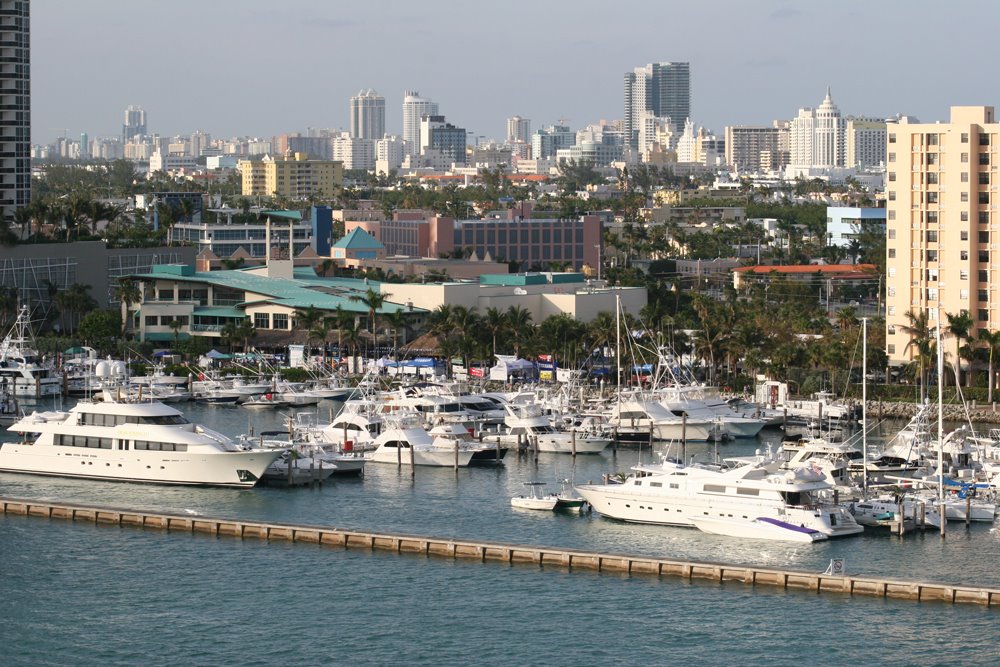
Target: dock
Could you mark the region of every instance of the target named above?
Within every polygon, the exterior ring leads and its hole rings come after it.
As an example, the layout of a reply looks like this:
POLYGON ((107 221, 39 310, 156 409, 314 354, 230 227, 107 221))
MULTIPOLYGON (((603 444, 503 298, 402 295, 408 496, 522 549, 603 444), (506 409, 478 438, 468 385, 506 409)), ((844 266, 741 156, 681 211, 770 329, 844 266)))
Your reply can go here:
POLYGON ((358 531, 318 526, 248 521, 94 506, 0 497, 0 506, 3 514, 189 533, 197 533, 246 539, 276 540, 371 551, 376 550, 443 558, 473 560, 485 563, 528 564, 544 569, 636 575, 771 587, 850 596, 865 596, 921 602, 937 601, 955 604, 976 604, 988 607, 1000 606, 1000 589, 797 571, 694 561, 681 561, 642 556, 590 552, 579 550, 358 531))

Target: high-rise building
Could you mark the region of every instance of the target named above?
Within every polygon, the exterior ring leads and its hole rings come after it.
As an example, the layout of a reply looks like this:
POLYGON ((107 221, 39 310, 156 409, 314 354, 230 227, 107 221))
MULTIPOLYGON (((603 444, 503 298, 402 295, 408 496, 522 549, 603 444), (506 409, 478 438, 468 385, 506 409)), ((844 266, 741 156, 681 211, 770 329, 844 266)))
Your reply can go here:
POLYGON ((385 133, 385 99, 371 89, 367 89, 350 98, 350 134, 352 138, 369 140, 374 141, 380 139, 385 133))
POLYGON ((1000 128, 993 106, 951 106, 950 123, 921 124, 902 121, 888 126, 886 156, 886 306, 886 351, 891 362, 905 362, 915 359, 919 349, 905 329, 913 324, 911 317, 926 317, 930 329, 944 324, 945 315, 967 312, 975 324, 968 333, 974 341, 979 329, 997 330, 1000 326, 1000 214, 996 209, 1000 196, 995 188, 1000 184, 1000 128))
POLYGON ((422 153, 430 149, 438 151, 443 155, 449 156, 452 161, 459 164, 465 164, 466 158, 467 133, 465 129, 457 127, 445 121, 445 117, 440 115, 425 115, 421 118, 420 129, 420 152, 422 153))
POLYGON ((576 143, 576 134, 566 125, 555 125, 536 131, 532 138, 532 157, 538 159, 545 159, 554 157, 559 149, 569 148, 576 143))
POLYGON ((439 109, 438 104, 428 99, 420 97, 418 91, 405 91, 402 110, 403 116, 403 138, 407 143, 408 154, 420 154, 420 134, 421 118, 425 115, 439 115, 439 109))
POLYGON ((777 121, 771 126, 726 126, 725 138, 726 164, 742 173, 751 173, 759 171, 768 171, 782 168, 788 163, 789 144, 789 133, 786 122, 777 121))
POLYGON ((507 125, 506 140, 508 144, 522 143, 527 144, 531 141, 531 120, 519 116, 515 116, 507 119, 507 125))
POLYGON ((262 160, 240 160, 237 167, 242 179, 242 195, 247 196, 261 195, 303 199, 313 196, 332 197, 343 183, 343 164, 337 161, 323 160, 310 160, 306 154, 298 153, 275 159, 267 156, 262 160))
POLYGON ((845 146, 846 122, 833 102, 829 87, 826 96, 818 108, 801 108, 798 114, 790 123, 790 164, 796 167, 805 168, 813 167, 826 168, 844 167, 845 162, 845 146))
POLYGON ((146 112, 140 107, 131 105, 125 110, 122 136, 124 144, 147 135, 146 112))
POLYGON ((632 149, 639 150, 639 130, 644 112, 651 112, 655 117, 670 118, 675 126, 681 127, 691 114, 690 75, 690 66, 688 62, 662 62, 648 64, 624 75, 624 130, 627 143, 632 149))
POLYGON ((0 46, 4 54, 4 63, 0 68, 0 82, 6 111, 0 117, 0 142, 3 146, 3 156, 0 160, 0 200, 4 219, 11 221, 16 209, 28 204, 30 200, 31 175, 30 88, 30 9, 28 0, 1 0, 0 5, 0 46))
POLYGON ((847 118, 845 136, 846 146, 845 166, 849 168, 861 168, 877 166, 885 163, 887 122, 883 119, 861 118, 847 118))

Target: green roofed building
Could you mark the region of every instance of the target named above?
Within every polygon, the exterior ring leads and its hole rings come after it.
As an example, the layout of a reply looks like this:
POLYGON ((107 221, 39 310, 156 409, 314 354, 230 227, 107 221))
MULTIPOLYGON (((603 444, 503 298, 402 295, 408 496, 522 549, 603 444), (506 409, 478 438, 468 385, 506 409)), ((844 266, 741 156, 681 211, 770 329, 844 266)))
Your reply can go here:
POLYGON ((383 291, 380 283, 359 279, 318 277, 311 267, 295 267, 291 278, 268 276, 268 266, 247 269, 199 272, 189 265, 155 265, 150 272, 131 275, 141 286, 141 300, 129 305, 126 319, 130 331, 141 340, 172 340, 175 333, 219 339, 226 325, 250 321, 257 331, 255 342, 278 345, 307 342, 309 328, 299 321, 306 313, 329 317, 342 313, 353 314, 355 327, 371 331, 369 300, 372 293, 381 295, 384 300, 375 317, 404 310, 417 320, 426 312, 409 302, 393 300, 391 284, 383 291))
POLYGON ((338 260, 338 264, 349 266, 356 266, 360 260, 376 260, 385 258, 385 246, 371 234, 360 227, 356 227, 333 245, 331 250, 333 259, 338 260))

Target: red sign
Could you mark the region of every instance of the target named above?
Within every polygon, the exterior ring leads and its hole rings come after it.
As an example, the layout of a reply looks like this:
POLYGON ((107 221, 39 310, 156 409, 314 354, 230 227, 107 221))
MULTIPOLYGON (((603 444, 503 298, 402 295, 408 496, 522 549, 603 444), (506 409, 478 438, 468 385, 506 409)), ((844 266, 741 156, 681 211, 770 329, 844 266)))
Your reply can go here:
POLYGON ((480 367, 475 367, 470 369, 469 374, 474 377, 484 377, 484 369, 480 367))

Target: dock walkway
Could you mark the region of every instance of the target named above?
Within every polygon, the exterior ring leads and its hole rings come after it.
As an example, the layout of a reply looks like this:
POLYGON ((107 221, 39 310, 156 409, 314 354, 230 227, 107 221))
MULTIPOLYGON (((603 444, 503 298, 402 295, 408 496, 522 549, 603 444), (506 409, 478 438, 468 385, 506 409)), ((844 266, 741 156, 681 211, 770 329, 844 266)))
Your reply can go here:
POLYGON ((308 543, 352 549, 377 550, 454 559, 533 564, 545 569, 576 570, 730 582, 827 593, 878 597, 917 601, 929 601, 1000 606, 1000 589, 793 571, 705 562, 668 560, 651 557, 589 552, 580 550, 461 540, 410 535, 376 533, 317 526, 214 518, 0 497, 0 509, 6 514, 165 530, 169 531, 308 543))

